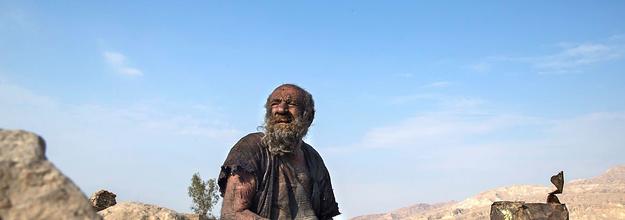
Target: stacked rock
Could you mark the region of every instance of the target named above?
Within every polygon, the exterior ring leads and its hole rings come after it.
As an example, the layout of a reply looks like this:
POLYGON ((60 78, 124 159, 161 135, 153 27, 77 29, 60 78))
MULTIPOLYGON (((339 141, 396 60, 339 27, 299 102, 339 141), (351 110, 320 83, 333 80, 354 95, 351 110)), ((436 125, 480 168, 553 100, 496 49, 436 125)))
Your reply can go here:
POLYGON ((95 193, 94 193, 90 199, 91 203, 91 205, 97 210, 95 211, 100 211, 112 206, 116 204, 116 194, 113 193, 106 190, 100 190, 95 193))

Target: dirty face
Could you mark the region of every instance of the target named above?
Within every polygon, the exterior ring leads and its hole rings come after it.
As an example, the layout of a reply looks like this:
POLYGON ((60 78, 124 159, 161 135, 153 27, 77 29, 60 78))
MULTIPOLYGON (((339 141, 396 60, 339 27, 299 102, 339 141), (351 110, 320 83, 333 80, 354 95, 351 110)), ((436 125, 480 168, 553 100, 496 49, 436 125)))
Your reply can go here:
POLYGON ((303 98, 304 94, 299 90, 293 87, 287 86, 283 86, 277 88, 270 96, 268 103, 267 110, 269 115, 269 119, 268 124, 271 124, 282 127, 294 122, 297 118, 301 119, 302 114, 303 110, 303 98))
POLYGON ((274 90, 267 100, 266 106, 265 125, 263 126, 265 135, 262 140, 269 149, 272 154, 279 155, 290 154, 300 143, 302 139, 306 134, 314 116, 314 105, 310 97, 310 106, 305 105, 305 98, 307 93, 298 87, 287 84, 279 87, 274 90), (306 113, 307 111, 312 113, 306 113))

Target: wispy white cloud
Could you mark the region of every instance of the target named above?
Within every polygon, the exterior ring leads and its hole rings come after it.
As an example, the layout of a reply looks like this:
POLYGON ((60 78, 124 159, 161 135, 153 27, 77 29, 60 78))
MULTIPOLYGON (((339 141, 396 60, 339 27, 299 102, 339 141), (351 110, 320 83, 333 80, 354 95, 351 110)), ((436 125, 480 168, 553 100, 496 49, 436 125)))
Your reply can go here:
POLYGON ((93 192, 104 187, 116 192, 121 196, 117 199, 140 201, 163 205, 184 212, 188 212, 188 198, 180 195, 186 195, 187 180, 192 173, 197 172, 210 176, 216 175, 215 168, 219 166, 232 143, 241 135, 239 131, 223 121, 225 116, 207 106, 191 104, 187 105, 152 101, 123 105, 81 104, 69 104, 4 80, 0 80, 0 129, 23 129, 35 132, 43 136, 48 146, 46 150, 48 158, 87 193, 93 192), (160 182, 156 186, 150 182, 160 182))
POLYGON ((478 135, 484 135, 515 127, 539 123, 539 120, 530 117, 517 115, 494 115, 464 114, 453 112, 438 112, 436 113, 430 113, 420 114, 414 117, 408 118, 396 124, 370 129, 364 136, 358 146, 377 148, 417 147, 448 146, 461 144, 467 141, 467 138, 478 135))
POLYGON ((109 125, 123 125, 129 129, 133 129, 141 133, 165 133, 174 136, 200 138, 210 140, 229 140, 235 137, 239 132, 235 129, 231 128, 215 120, 209 120, 210 118, 215 119, 218 115, 210 113, 207 115, 198 115, 188 112, 179 112, 178 109, 190 109, 193 107, 188 107, 182 108, 178 107, 172 112, 167 105, 162 103, 149 102, 147 103, 139 103, 127 106, 119 107, 96 105, 84 105, 72 106, 69 110, 73 111, 73 115, 77 117, 76 121, 89 122, 103 125, 102 131, 109 125), (91 117, 97 114, 97 118, 91 117))
POLYGON ((472 97, 468 97, 463 96, 459 97, 444 97, 438 100, 437 101, 440 108, 444 109, 448 112, 457 112, 467 114, 465 113, 478 114, 484 114, 484 105, 488 103, 486 100, 480 98, 472 97))
POLYGON ((117 72, 123 75, 130 76, 142 76, 143 72, 139 69, 132 67, 129 66, 125 55, 118 52, 106 51, 102 54, 106 62, 117 72))
POLYGON ((625 143, 625 112, 595 112, 566 119, 558 120, 551 126, 546 131, 550 138, 550 143, 554 145, 558 145, 576 152, 580 148, 590 151, 594 151, 598 152, 607 150, 620 151, 625 151, 621 146, 625 143))
POLYGON ((489 101, 478 97, 456 96, 428 93, 394 97, 392 104, 403 104, 416 101, 433 104, 427 111, 415 112, 413 116, 366 129, 355 141, 338 146, 325 148, 323 153, 336 173, 349 173, 350 178, 339 179, 334 187, 339 198, 346 201, 359 201, 357 205, 343 204, 345 212, 353 215, 369 213, 373 210, 384 211, 421 202, 439 202, 468 197, 486 189, 514 184, 548 184, 547 177, 560 170, 565 170, 571 179, 595 175, 608 167, 625 162, 621 155, 625 154, 625 135, 625 112, 596 112, 567 117, 544 117, 499 110, 489 101), (371 193, 376 194, 377 201, 362 201, 359 195, 371 193), (400 190, 388 190, 378 193, 379 189, 404 189, 400 190), (352 167, 367 167, 358 170, 352 167))
MULTIPOLYGON (((567 119, 561 119, 538 117, 514 113, 497 112, 489 109, 490 103, 486 100, 474 97, 458 97, 435 94, 417 94, 408 96, 397 96, 392 103, 400 103, 418 100, 423 100, 435 103, 435 110, 417 113, 412 117, 406 118, 395 123, 369 129, 354 146, 373 148, 388 148, 438 145, 461 144, 478 135, 492 135, 498 133, 514 134, 515 129, 530 128, 532 133, 540 133, 562 141, 566 139, 573 140, 577 137, 615 136, 609 139, 616 140, 621 131, 625 132, 625 126, 611 126, 620 124, 609 122, 608 118, 614 121, 625 121, 625 113, 593 113, 586 115, 582 115, 567 119), (575 130, 581 134, 573 134, 575 130)), ((625 137, 620 139, 625 144, 625 137)))
POLYGON ((422 100, 435 100, 440 99, 441 95, 436 94, 432 94, 422 93, 420 94, 402 95, 393 97, 389 99, 391 104, 402 104, 415 101, 422 100))
MULTIPOLYGON (((488 101, 480 98, 461 96, 453 96, 431 93, 425 93, 403 96, 398 96, 391 99, 391 104, 404 104, 408 102, 420 101, 431 103, 435 110, 415 114, 415 116, 403 119, 396 123, 368 129, 358 142, 351 145, 360 148, 409 148, 421 146, 443 145, 447 146, 466 141, 466 138, 477 135, 488 134, 495 131, 523 126, 529 126, 541 123, 537 118, 515 114, 496 114, 487 110, 488 101)), ((331 149, 331 151, 342 152, 349 152, 352 147, 346 147, 342 149, 331 149)))
POLYGON ((510 63, 527 65, 539 73, 546 74, 555 74, 576 73, 583 72, 583 67, 587 67, 596 64, 622 58, 625 51, 625 38, 615 35, 603 41, 597 42, 573 43, 567 42, 563 42, 556 44, 558 51, 549 54, 529 56, 489 56, 467 67, 474 72, 489 72, 498 64, 510 63))
POLYGON ((17 85, 12 84, 0 78, 0 106, 11 106, 11 108, 0 108, 0 113, 3 122, 2 126, 28 129, 57 130, 49 128, 65 127, 64 131, 73 130, 83 132, 130 134, 130 130, 136 131, 140 133, 165 133, 169 136, 189 137, 220 141, 233 139, 239 132, 221 120, 222 115, 213 111, 205 105, 192 104, 191 106, 186 106, 164 102, 143 102, 121 106, 110 106, 95 104, 85 104, 77 105, 65 104, 50 97, 42 95, 17 85))
POLYGON ((348 166, 353 167, 364 166, 368 169, 347 169, 354 180, 340 180, 335 188, 344 200, 359 201, 359 195, 386 189, 428 189, 424 190, 401 190, 396 193, 379 193, 376 201, 361 201, 356 205, 346 204, 344 209, 352 213, 365 213, 375 210, 381 211, 401 207, 420 202, 436 202, 467 197, 489 188, 515 184, 548 184, 547 178, 555 172, 564 169, 571 179, 596 175, 609 166, 624 163, 625 139, 625 112, 597 112, 562 118, 550 118, 503 112, 489 111, 487 102, 477 98, 455 98, 447 101, 439 100, 442 104, 437 111, 423 112, 396 122, 368 129, 358 140, 341 148, 325 151, 334 158, 358 157, 348 162, 332 161, 330 166, 337 167, 348 166), (467 105, 471 108, 452 107, 467 105))
POLYGON ((452 83, 447 81, 436 81, 438 82, 434 82, 420 86, 423 88, 444 88, 448 87, 452 85, 452 83))
POLYGON ((417 93, 417 94, 394 96, 396 97, 391 97, 389 103, 392 104, 403 104, 420 101, 430 103, 436 107, 440 109, 445 109, 444 112, 461 112, 468 113, 470 112, 474 114, 482 112, 480 108, 488 102, 482 99, 473 97, 457 96, 452 96, 434 93, 417 93))
POLYGON ((535 68, 547 72, 559 72, 557 73, 572 71, 578 67, 615 59, 620 58, 623 52, 621 47, 614 45, 608 45, 600 43, 585 43, 563 48, 561 51, 555 54, 530 58, 526 58, 535 68))
POLYGON ((58 104, 52 99, 48 97, 39 95, 34 93, 29 90, 12 84, 8 82, 8 80, 0 78, 0 100, 3 105, 1 106, 11 106, 14 108, 1 108, 7 110, 12 109, 15 111, 20 111, 19 108, 21 107, 55 109, 53 108, 58 108, 58 104))
POLYGON ((488 72, 491 70, 493 63, 490 61, 483 61, 481 62, 475 63, 468 66, 468 70, 469 69, 475 72, 482 73, 488 72))

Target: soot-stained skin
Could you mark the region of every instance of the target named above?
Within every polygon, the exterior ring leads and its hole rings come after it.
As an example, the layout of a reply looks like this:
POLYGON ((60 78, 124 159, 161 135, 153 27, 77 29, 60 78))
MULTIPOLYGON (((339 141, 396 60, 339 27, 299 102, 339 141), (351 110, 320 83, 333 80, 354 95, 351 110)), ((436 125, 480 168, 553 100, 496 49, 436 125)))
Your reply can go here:
POLYGON ((221 214, 221 219, 234 219, 249 220, 266 219, 249 210, 253 198, 255 193, 255 189, 256 181, 252 175, 241 171, 240 173, 232 175, 228 178, 228 183, 226 187, 221 214))
POLYGON ((289 86, 282 86, 275 89, 270 96, 268 104, 269 109, 268 110, 271 114, 271 118, 270 122, 279 124, 292 122, 296 117, 301 117, 303 109, 302 110, 303 102, 303 93, 299 90, 293 87, 289 86))

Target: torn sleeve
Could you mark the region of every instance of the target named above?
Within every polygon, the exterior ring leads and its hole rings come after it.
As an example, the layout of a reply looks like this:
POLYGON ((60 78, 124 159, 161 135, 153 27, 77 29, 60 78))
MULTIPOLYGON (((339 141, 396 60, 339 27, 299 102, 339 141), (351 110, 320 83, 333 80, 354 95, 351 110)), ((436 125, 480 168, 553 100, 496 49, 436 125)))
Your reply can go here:
POLYGON ((221 167, 220 173, 218 179, 218 183, 220 190, 221 196, 223 197, 226 188, 228 177, 232 175, 239 174, 243 172, 250 174, 254 177, 256 177, 256 175, 259 170, 258 160, 258 156, 257 143, 252 139, 256 139, 251 134, 238 141, 231 149, 226 159, 221 167))

